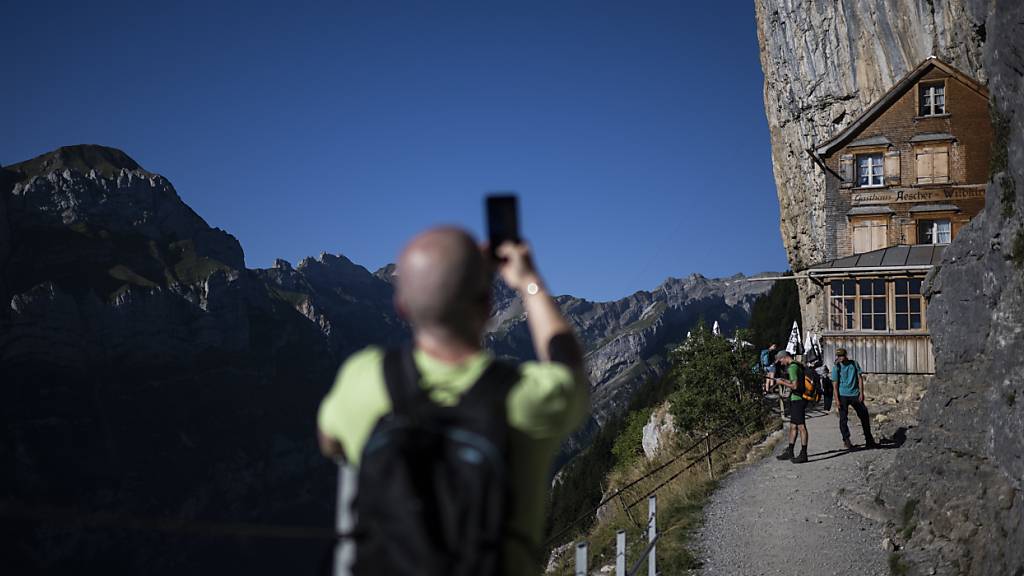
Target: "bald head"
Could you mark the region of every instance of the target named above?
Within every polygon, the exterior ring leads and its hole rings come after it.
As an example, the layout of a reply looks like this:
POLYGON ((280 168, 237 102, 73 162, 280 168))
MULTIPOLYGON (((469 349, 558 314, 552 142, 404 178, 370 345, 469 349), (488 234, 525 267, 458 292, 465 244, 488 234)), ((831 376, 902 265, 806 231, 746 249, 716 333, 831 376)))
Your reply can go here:
POLYGON ((398 264, 396 300, 401 310, 416 330, 441 330, 469 338, 478 338, 486 320, 489 289, 483 255, 472 237, 463 230, 451 227, 430 229, 413 238, 401 253, 398 264))

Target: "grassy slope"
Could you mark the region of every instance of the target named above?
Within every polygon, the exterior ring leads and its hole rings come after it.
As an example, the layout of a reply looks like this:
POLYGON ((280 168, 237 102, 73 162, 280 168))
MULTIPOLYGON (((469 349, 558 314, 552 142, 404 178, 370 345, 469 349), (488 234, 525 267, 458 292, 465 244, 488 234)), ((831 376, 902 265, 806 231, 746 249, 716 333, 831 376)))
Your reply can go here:
MULTIPOLYGON (((595 569, 615 563, 616 531, 625 529, 627 537, 627 568, 632 566, 646 546, 646 526, 647 508, 646 493, 691 462, 696 462, 693 466, 657 491, 658 501, 657 525, 660 535, 656 548, 659 575, 686 574, 687 570, 698 567, 699 563, 690 546, 692 533, 702 522, 704 507, 722 477, 739 465, 763 455, 770 447, 753 450, 767 433, 769 427, 749 434, 737 437, 715 452, 712 459, 715 480, 709 477, 707 465, 699 449, 676 465, 672 465, 623 494, 622 503, 615 499, 607 505, 597 523, 576 541, 587 540, 590 548, 590 568, 595 569), (625 505, 637 501, 630 509, 632 520, 625 510, 625 505), (634 518, 641 526, 634 524, 634 518)), ((667 456, 648 463, 642 457, 637 461, 617 465, 607 477, 608 493, 645 474, 667 460, 667 456)), ((560 557, 554 574, 573 575, 574 554, 571 546, 560 557)))

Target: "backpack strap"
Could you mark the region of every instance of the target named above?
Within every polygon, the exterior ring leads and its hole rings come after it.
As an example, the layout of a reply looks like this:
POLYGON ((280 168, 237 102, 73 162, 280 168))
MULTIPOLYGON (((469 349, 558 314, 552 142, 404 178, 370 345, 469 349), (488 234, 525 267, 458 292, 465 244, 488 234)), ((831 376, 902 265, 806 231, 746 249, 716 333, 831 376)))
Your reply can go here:
POLYGON ((399 348, 389 348, 385 353, 383 363, 384 381, 392 403, 392 412, 397 415, 411 417, 415 414, 417 407, 423 405, 423 401, 428 399, 428 393, 419 385, 420 375, 415 363, 412 347, 407 345, 399 348))
POLYGON ((478 411, 482 413, 499 402, 503 403, 512 387, 519 381, 520 373, 518 367, 503 361, 494 359, 474 384, 461 398, 458 404, 459 408, 472 412, 478 411))

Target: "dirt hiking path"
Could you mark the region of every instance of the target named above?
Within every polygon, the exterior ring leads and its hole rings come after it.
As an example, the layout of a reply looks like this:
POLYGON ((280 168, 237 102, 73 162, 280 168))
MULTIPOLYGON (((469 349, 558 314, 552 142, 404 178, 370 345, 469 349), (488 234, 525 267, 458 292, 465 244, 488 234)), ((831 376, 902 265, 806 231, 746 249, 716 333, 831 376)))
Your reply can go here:
POLYGON ((692 573, 710 576, 817 575, 889 575, 888 552, 884 547, 882 530, 885 516, 868 487, 868 479, 887 469, 899 452, 898 445, 884 439, 873 429, 875 438, 885 443, 879 449, 865 450, 859 421, 850 409, 850 426, 855 450, 844 451, 836 413, 823 413, 820 407, 808 414, 809 447, 807 464, 796 464, 774 458, 787 446, 785 436, 777 445, 772 455, 727 477, 711 498, 705 512, 705 523, 694 539, 703 567, 692 573))

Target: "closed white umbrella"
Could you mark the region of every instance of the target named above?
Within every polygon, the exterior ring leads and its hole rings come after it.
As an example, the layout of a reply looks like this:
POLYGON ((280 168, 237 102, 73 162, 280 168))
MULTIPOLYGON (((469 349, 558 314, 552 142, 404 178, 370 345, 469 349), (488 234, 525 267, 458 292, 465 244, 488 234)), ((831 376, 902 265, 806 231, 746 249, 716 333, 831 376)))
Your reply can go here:
POLYGON ((794 321, 786 348, 789 353, 795 355, 802 353, 801 348, 801 339, 800 330, 797 322, 794 321))

